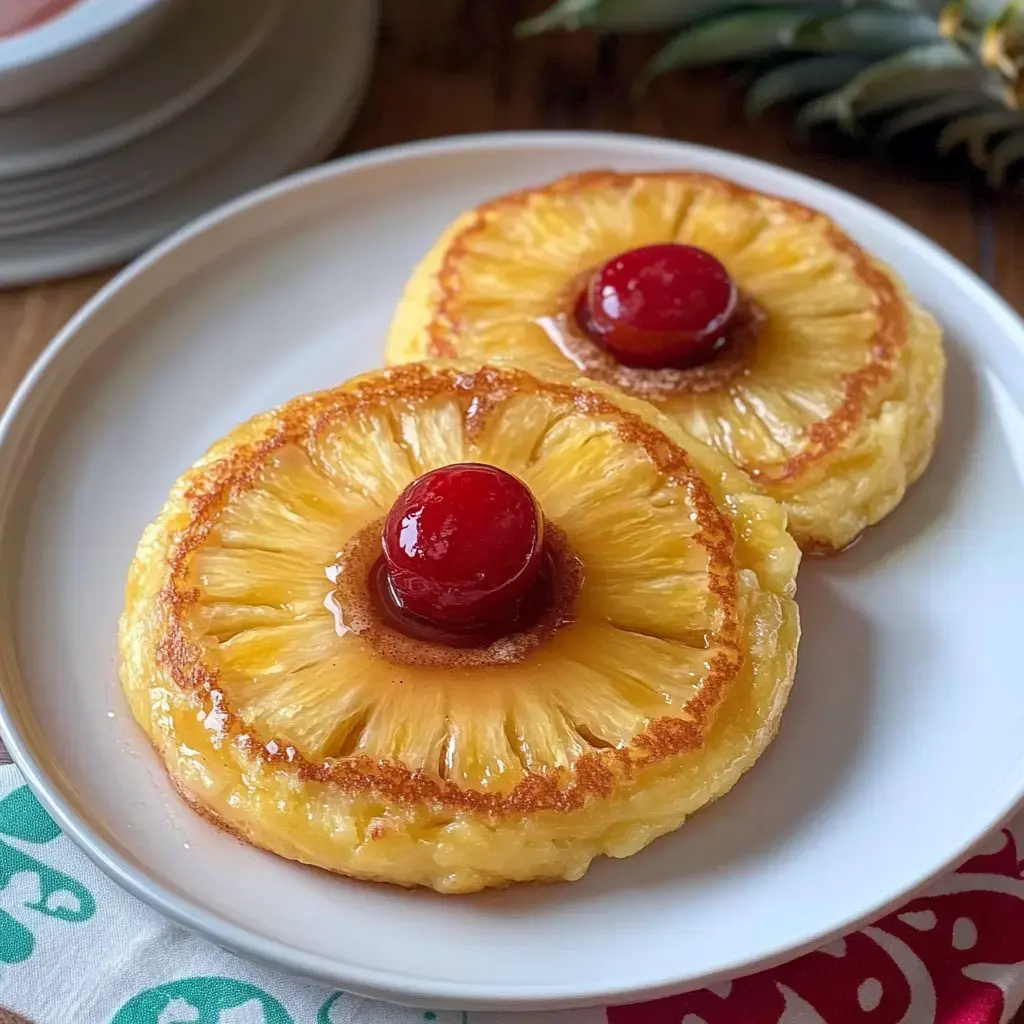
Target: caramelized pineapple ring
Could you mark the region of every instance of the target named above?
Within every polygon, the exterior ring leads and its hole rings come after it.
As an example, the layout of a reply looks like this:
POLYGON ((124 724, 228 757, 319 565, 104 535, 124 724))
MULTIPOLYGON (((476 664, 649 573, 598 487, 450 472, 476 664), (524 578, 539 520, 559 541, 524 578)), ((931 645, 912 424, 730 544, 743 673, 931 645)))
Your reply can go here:
POLYGON ((440 364, 415 365, 364 376, 338 389, 296 400, 238 427, 180 479, 158 520, 146 530, 131 570, 121 628, 122 680, 134 713, 164 758, 175 785, 200 811, 248 841, 288 857, 357 876, 459 892, 530 878, 577 878, 600 852, 626 857, 729 788, 772 738, 792 680, 798 632, 793 592, 799 553, 786 532, 784 512, 717 454, 686 436, 651 407, 589 382, 542 381, 523 372, 440 364), (573 616, 512 662, 468 663, 453 649, 450 664, 393 662, 358 632, 338 630, 328 600, 334 586, 325 573, 349 540, 383 516, 407 483, 430 469, 466 461, 492 464, 523 479, 582 566, 573 616))
POLYGON ((412 276, 390 328, 387 355, 391 364, 432 356, 456 356, 565 371, 575 367, 653 401, 690 433, 712 445, 753 476, 762 490, 787 504, 791 530, 805 548, 839 549, 891 511, 930 459, 940 416, 944 360, 938 326, 909 296, 893 273, 875 262, 825 216, 789 201, 761 194, 716 177, 694 173, 632 174, 593 172, 500 198, 460 217, 439 240, 412 276), (691 370, 636 370, 620 366, 590 342, 591 358, 583 359, 572 316, 572 289, 595 268, 626 250, 667 241, 697 246, 718 258, 759 315, 755 341, 741 344, 742 366, 734 366, 735 350, 691 370))

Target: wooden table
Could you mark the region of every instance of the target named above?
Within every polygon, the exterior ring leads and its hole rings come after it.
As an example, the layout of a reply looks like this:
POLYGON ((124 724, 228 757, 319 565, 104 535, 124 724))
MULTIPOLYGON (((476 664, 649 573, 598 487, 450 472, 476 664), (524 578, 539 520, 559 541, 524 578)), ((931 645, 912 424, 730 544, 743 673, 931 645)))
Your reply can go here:
MULTIPOLYGON (((601 41, 581 33, 514 41, 510 30, 520 16, 545 6, 543 0, 385 0, 378 62, 363 111, 338 153, 346 154, 394 143, 449 134, 510 129, 597 129, 665 136, 720 147, 772 161, 835 184, 886 209, 936 241, 981 275, 1024 313, 1024 200, 993 197, 959 183, 927 180, 868 157, 842 159, 800 148, 794 141, 784 116, 753 123, 744 120, 738 92, 724 74, 676 75, 656 83, 641 106, 631 105, 627 88, 653 49, 653 41, 637 37, 601 41)), ((24 373, 59 328, 114 272, 110 271, 0 294, 0 402, 6 403, 24 373)))
MULTIPOLYGON (((769 160, 825 180, 883 207, 930 237, 974 269, 1024 312, 1024 200, 989 196, 960 183, 928 180, 869 158, 838 158, 799 147, 783 115, 752 123, 743 119, 739 94, 725 74, 676 75, 657 81, 639 107, 629 103, 628 86, 654 47, 650 39, 626 37, 600 42, 586 34, 562 34, 515 41, 510 30, 521 15, 545 6, 544 0, 385 0, 378 63, 362 113, 338 153, 346 154, 394 143, 449 134, 506 129, 599 129, 667 136, 729 149, 769 160)), ((31 363, 67 318, 114 273, 104 272, 0 294, 0 402, 6 402, 31 363)))
MULTIPOLYGON (((928 180, 869 158, 843 158, 812 152, 796 145, 784 115, 752 123, 743 119, 739 95, 725 74, 675 75, 656 82, 641 106, 630 104, 627 87, 652 51, 653 41, 638 37, 599 41, 586 34, 562 34, 515 41, 510 30, 521 15, 546 6, 542 0, 385 0, 378 61, 364 109, 338 154, 432 136, 503 129, 601 129, 667 136, 729 149, 769 160, 825 180, 881 206, 929 236, 978 272, 1024 313, 1024 200, 988 196, 960 183, 928 180)), ((0 294, 0 402, 6 402, 26 370, 61 325, 111 275, 111 271, 0 294)))

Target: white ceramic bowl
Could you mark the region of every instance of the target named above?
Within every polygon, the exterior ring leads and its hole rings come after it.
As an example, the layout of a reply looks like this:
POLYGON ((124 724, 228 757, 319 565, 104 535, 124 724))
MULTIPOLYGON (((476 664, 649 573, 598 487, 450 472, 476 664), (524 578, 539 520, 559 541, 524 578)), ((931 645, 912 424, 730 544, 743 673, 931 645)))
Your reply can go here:
POLYGON ((0 38, 0 111, 15 109, 43 99, 86 79, 114 63, 153 30, 175 0, 79 0, 74 5, 55 17, 16 35, 0 38))

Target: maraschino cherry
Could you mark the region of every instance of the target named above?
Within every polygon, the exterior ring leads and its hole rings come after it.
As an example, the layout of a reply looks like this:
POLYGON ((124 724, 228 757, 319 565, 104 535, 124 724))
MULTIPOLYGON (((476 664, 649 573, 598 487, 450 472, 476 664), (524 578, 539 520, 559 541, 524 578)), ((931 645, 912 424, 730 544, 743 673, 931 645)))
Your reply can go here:
POLYGON ((641 367, 686 368, 707 360, 725 342, 725 332, 737 306, 738 291, 727 271, 714 256, 695 246, 668 243, 644 246, 620 254, 595 270, 577 304, 575 316, 586 333, 625 365, 641 367))
POLYGON ((530 490, 517 478, 491 465, 464 463, 438 468, 418 478, 401 493, 386 518, 382 539, 386 580, 392 602, 401 613, 414 615, 447 630, 473 630, 516 621, 520 600, 537 578, 541 567, 543 543, 543 516, 530 490))

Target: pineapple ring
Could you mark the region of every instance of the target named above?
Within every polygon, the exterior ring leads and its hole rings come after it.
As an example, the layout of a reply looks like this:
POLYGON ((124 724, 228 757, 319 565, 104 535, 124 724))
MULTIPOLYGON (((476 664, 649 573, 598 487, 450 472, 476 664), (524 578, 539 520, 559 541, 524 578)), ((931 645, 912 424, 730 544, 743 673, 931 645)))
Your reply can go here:
POLYGON ((806 550, 840 550, 889 513, 929 463, 940 421, 944 362, 940 331, 933 318, 916 304, 894 273, 871 258, 823 214, 710 175, 690 172, 627 174, 600 171, 582 174, 499 198, 459 217, 415 269, 392 321, 386 355, 391 364, 435 356, 459 357, 595 376, 652 401, 690 433, 717 448, 788 509, 791 531, 806 550), (753 344, 743 344, 743 372, 720 365, 735 352, 693 369, 615 373, 598 354, 582 350, 568 320, 581 276, 623 250, 668 240, 700 246, 722 261, 748 300, 766 317, 753 344))
POLYGON ((248 842, 289 858, 353 876, 459 892, 535 878, 578 879, 596 855, 629 856, 729 789, 774 736, 794 676, 799 627, 793 593, 800 552, 787 533, 784 511, 715 452, 690 438, 651 406, 589 380, 538 379, 525 371, 436 362, 376 372, 252 418, 219 442, 177 482, 161 514, 144 533, 129 574, 120 631, 121 679, 133 712, 164 759, 174 785, 199 812, 248 842), (383 514, 410 479, 437 466, 468 460, 492 463, 523 478, 584 566, 573 617, 518 663, 471 667, 392 664, 355 632, 338 631, 325 600, 333 588, 325 572, 347 540, 383 514))

